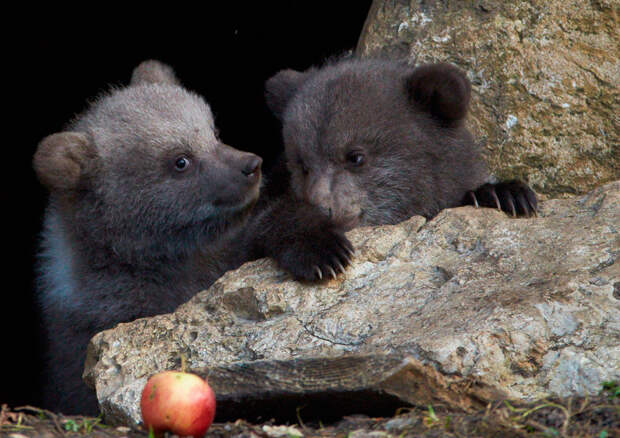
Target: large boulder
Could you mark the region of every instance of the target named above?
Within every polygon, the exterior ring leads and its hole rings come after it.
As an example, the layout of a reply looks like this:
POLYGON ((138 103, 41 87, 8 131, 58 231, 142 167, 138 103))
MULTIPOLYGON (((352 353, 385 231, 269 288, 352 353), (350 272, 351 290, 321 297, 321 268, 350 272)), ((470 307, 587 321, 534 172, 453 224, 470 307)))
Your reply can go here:
POLYGON ((95 335, 89 346, 84 378, 95 389, 108 422, 139 422, 139 396, 146 379, 155 372, 179 367, 184 355, 189 369, 208 376, 218 398, 218 409, 241 416, 251 416, 253 407, 268 405, 293 408, 301 400, 323 404, 334 397, 345 396, 345 406, 371 399, 388 405, 426 403, 434 399, 458 398, 464 409, 497 397, 527 400, 553 395, 564 397, 598 393, 603 381, 620 379, 620 266, 617 262, 620 245, 620 181, 598 188, 584 196, 542 202, 537 218, 513 219, 496 210, 468 207, 445 210, 430 222, 418 216, 397 225, 355 229, 347 234, 356 248, 355 260, 342 276, 319 284, 296 282, 267 258, 249 263, 228 274, 173 313, 135 321, 95 335))
POLYGON ((469 125, 484 146, 490 167, 500 178, 520 178, 529 182, 538 193, 556 197, 586 192, 605 182, 618 179, 620 172, 620 137, 618 91, 620 80, 620 47, 617 18, 620 10, 616 1, 546 0, 513 1, 491 0, 467 2, 452 0, 433 2, 418 0, 374 0, 357 48, 358 55, 400 57, 415 63, 447 61, 464 69, 474 85, 469 125))

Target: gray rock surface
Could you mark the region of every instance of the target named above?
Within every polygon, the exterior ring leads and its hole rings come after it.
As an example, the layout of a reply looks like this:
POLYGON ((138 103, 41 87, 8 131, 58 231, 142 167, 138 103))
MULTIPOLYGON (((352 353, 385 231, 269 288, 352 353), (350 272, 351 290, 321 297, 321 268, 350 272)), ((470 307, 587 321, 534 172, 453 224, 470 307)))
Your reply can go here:
POLYGON ((529 182, 537 192, 554 198, 571 193, 584 193, 603 183, 620 178, 620 111, 618 88, 620 81, 620 40, 618 30, 619 2, 610 0, 584 2, 580 0, 538 0, 518 1, 486 0, 467 2, 452 0, 433 2, 418 0, 374 0, 356 51, 359 55, 401 57, 416 63, 444 61, 452 63, 466 71, 473 85, 473 92, 469 126, 485 147, 490 169, 502 179, 517 177, 529 182))
MULTIPOLYGON (((361 376, 354 385, 385 389, 385 378, 371 372, 377 366, 364 366, 366 358, 385 357, 392 370, 402 361, 442 374, 444 379, 471 379, 480 388, 491 388, 510 398, 529 400, 550 395, 568 396, 599 393, 603 381, 620 379, 620 265, 616 263, 620 250, 620 181, 602 186, 584 196, 542 202, 539 218, 513 219, 496 210, 465 207, 444 211, 429 222, 418 216, 398 225, 356 229, 347 234, 357 249, 353 264, 339 278, 318 284, 296 282, 267 259, 252 262, 226 274, 208 290, 202 292, 170 314, 135 321, 95 335, 89 346, 84 379, 95 389, 108 422, 139 421, 138 399, 146 379, 155 372, 179 367, 181 355, 186 357, 188 368, 208 375, 220 401, 230 395, 230 384, 222 382, 222 367, 254 371, 255 388, 278 387, 278 380, 256 371, 272 364, 289 364, 287 381, 301 387, 314 378, 309 369, 319 374, 330 368, 296 366, 297 361, 355 358, 361 376)), ((404 379, 392 393, 407 403, 427 400, 404 379)), ((332 379, 328 389, 333 390, 339 379, 332 379)), ((437 387, 450 387, 452 380, 437 387)), ((490 393, 476 395, 484 400, 490 393)))

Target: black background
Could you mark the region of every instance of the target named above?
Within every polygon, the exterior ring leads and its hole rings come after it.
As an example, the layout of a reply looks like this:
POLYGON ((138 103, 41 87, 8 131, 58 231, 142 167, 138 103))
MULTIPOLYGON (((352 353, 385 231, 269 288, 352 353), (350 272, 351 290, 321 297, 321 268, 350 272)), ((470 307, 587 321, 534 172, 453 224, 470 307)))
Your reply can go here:
POLYGON ((46 195, 32 171, 31 160, 39 141, 47 135, 60 131, 67 122, 86 107, 87 102, 111 86, 127 84, 133 68, 145 59, 158 59, 171 65, 186 87, 204 96, 211 106, 223 141, 239 149, 251 151, 263 156, 266 167, 271 164, 280 143, 279 125, 265 107, 263 95, 264 81, 282 68, 303 69, 320 64, 329 57, 354 49, 370 6, 370 0, 273 3, 269 2, 201 2, 201 8, 159 13, 157 17, 122 18, 122 10, 91 11, 86 14, 71 14, 59 19, 58 14, 46 15, 40 11, 34 20, 29 12, 19 16, 5 16, 15 27, 2 37, 5 80, 2 105, 4 109, 2 143, 4 166, 2 190, 4 244, 3 281, 0 302, 0 402, 15 406, 39 403, 42 341, 39 337, 40 325, 33 289, 33 267, 46 195))

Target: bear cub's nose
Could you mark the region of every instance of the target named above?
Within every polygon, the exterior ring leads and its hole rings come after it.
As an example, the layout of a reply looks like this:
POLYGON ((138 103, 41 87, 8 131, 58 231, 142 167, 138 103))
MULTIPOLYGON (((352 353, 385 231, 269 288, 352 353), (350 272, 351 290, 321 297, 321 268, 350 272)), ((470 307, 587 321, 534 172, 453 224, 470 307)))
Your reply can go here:
POLYGON ((261 158, 257 156, 253 156, 249 158, 242 170, 242 173, 247 176, 251 176, 256 173, 259 172, 262 164, 262 158, 261 158))

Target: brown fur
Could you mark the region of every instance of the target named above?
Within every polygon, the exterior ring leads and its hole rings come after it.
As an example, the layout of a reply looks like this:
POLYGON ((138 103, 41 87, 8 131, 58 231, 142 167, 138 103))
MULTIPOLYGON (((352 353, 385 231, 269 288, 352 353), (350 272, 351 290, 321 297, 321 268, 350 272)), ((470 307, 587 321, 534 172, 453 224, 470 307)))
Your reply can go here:
MULTIPOLYGON (((266 102, 281 122, 287 168, 289 172, 291 194, 285 195, 317 208, 341 231, 364 225, 394 224, 417 214, 431 218, 443 209, 476 202, 482 206, 499 206, 505 211, 529 215, 536 210, 536 198, 531 189, 521 182, 492 183, 479 149, 464 124, 469 102, 471 86, 465 75, 455 67, 447 64, 426 65, 414 68, 400 61, 369 59, 365 60, 345 59, 303 72, 284 70, 266 82, 266 102)), ((319 275, 303 253, 293 251, 286 262, 288 269, 307 279, 314 279, 319 275)), ((313 225, 302 221, 296 241, 312 241, 312 236, 301 237, 304 227, 313 225)), ((336 266, 326 263, 327 269, 336 266)))
POLYGON ((130 87, 114 90, 98 99, 63 132, 51 135, 41 141, 34 157, 34 167, 40 180, 50 191, 50 200, 46 215, 39 258, 38 290, 48 342, 47 383, 44 389, 46 407, 68 414, 96 414, 96 399, 80 379, 89 337, 120 322, 172 311, 198 291, 206 288, 224 272, 247 260, 244 222, 259 193, 261 159, 253 154, 241 152, 221 143, 216 135, 210 108, 203 99, 179 86, 170 68, 155 61, 146 61, 135 70, 130 87))

